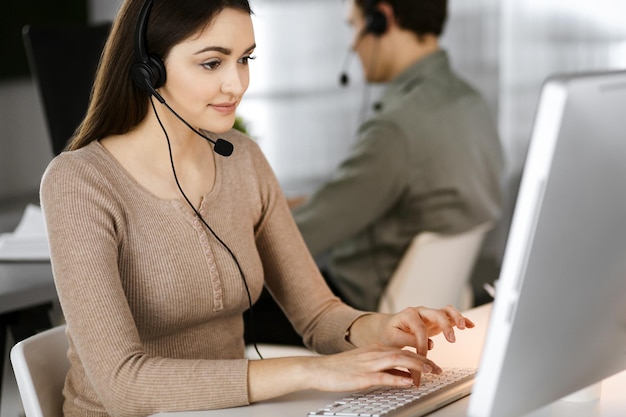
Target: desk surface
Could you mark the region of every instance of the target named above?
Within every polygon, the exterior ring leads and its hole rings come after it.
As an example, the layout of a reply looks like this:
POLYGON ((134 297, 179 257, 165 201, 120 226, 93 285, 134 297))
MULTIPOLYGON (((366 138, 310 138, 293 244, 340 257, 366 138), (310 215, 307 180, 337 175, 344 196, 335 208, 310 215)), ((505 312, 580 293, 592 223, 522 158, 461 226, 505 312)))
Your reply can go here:
POLYGON ((50 262, 0 262, 0 314, 22 309, 48 301, 53 301, 57 299, 56 289, 55 289, 50 262))
MULTIPOLYGON (((288 394, 279 398, 243 407, 219 410, 188 412, 162 413, 154 415, 161 417, 276 417, 280 416, 299 417, 306 417, 308 413, 346 395, 341 393, 324 393, 312 391, 288 394)), ((602 394, 600 400, 580 403, 559 401, 528 415, 527 417, 624 417, 626 413, 626 371, 605 380, 602 385, 602 394)), ((477 324, 476 328, 469 331, 458 331, 456 344, 449 344, 439 337, 435 338, 435 348, 429 356, 442 367, 478 367, 482 347, 487 327, 491 305, 485 305, 469 311, 465 314, 477 324)), ((470 397, 466 397, 428 415, 430 417, 466 417, 470 397)))

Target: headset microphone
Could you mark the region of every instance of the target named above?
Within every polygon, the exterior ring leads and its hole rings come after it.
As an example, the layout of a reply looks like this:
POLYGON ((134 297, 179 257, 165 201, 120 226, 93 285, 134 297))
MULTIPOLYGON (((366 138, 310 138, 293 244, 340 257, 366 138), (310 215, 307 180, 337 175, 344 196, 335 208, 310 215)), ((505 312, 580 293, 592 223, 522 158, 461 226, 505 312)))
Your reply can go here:
POLYGON ((344 58, 342 66, 342 70, 340 74, 339 81, 340 85, 344 87, 348 85, 349 83, 349 79, 348 70, 351 59, 354 54, 354 50, 353 48, 349 48, 344 58))
POLYGON ((234 148, 232 143, 224 139, 220 138, 214 140, 209 137, 205 134, 191 126, 188 122, 179 115, 175 110, 171 108, 158 92, 154 91, 153 95, 160 102, 173 114, 190 129, 195 133, 206 140, 213 144, 213 150, 218 154, 222 156, 227 157, 231 155, 234 148))
POLYGON ((352 58, 355 53, 356 49, 364 37, 370 32, 370 28, 367 26, 359 33, 355 42, 347 51, 342 64, 342 70, 340 74, 339 81, 340 85, 346 87, 349 83, 349 78, 348 71, 350 63, 352 58))
POLYGON ((214 144, 214 151, 219 154, 226 157, 231 155, 233 151, 234 148, 232 143, 221 138, 219 138, 214 142, 204 135, 205 139, 206 139, 210 141, 214 144))

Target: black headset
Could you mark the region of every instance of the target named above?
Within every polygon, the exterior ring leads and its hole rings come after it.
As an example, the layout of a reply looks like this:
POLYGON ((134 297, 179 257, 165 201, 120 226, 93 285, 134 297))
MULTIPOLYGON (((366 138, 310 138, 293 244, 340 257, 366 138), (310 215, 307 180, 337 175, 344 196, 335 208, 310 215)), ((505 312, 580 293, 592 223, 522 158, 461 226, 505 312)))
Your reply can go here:
POLYGON ((386 32, 387 28, 387 20, 385 15, 379 10, 376 7, 378 0, 366 0, 364 9, 365 17, 365 24, 364 33, 370 33, 376 36, 382 36, 386 32))
POLYGON ((131 67, 130 73, 133 81, 137 87, 151 95, 155 95, 156 98, 160 99, 156 89, 164 85, 166 78, 166 70, 163 61, 158 57, 154 55, 148 54, 147 49, 146 34, 149 14, 153 3, 153 0, 146 0, 143 5, 139 14, 134 41, 135 43, 135 61, 131 67))

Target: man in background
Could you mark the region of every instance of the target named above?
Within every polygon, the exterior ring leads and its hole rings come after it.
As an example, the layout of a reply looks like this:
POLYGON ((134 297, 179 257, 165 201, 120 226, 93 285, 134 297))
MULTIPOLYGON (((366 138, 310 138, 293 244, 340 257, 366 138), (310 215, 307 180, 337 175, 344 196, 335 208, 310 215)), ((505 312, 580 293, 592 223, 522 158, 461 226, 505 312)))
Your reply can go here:
MULTIPOLYGON (((350 154, 341 164, 332 177, 293 211, 296 222, 311 252, 316 258, 328 255, 322 271, 330 287, 348 304, 364 310, 376 310, 383 290, 413 238, 420 232, 429 231, 445 234, 461 233, 487 221, 496 222, 501 212, 500 178, 503 160, 499 138, 489 108, 479 93, 453 72, 446 51, 441 48, 439 41, 447 16, 447 0, 347 0, 348 21, 354 32, 352 47, 359 57, 367 82, 386 83, 386 89, 372 116, 359 127, 357 139, 350 154)), ((272 301, 266 296, 261 299, 255 317, 255 324, 262 320, 272 301)))

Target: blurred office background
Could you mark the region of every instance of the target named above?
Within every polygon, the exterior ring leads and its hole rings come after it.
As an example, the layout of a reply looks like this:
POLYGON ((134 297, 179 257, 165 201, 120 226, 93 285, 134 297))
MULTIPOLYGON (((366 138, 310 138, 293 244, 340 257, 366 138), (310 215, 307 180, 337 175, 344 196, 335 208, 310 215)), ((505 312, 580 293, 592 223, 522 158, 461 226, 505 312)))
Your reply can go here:
MULTIPOLYGON (((617 0, 450 0, 450 16, 443 43, 450 52, 454 68, 483 93, 491 107, 499 128, 507 162, 503 185, 506 195, 506 209, 502 223, 488 238, 477 271, 477 280, 494 280, 504 247, 541 84, 546 77, 557 72, 626 69, 626 1, 617 0)), ((369 88, 363 84, 358 59, 354 56, 349 67, 351 83, 347 88, 340 87, 337 80, 348 49, 349 33, 344 16, 345 0, 251 0, 258 46, 257 59, 251 63, 252 79, 249 93, 238 111, 247 123, 251 134, 260 143, 288 196, 309 192, 328 176, 349 150, 358 124, 369 112, 381 88, 369 88)), ((14 228, 26 203, 36 201, 40 178, 52 154, 38 93, 30 77, 26 75, 0 78, 0 233, 14 228)), ((112 19, 120 0, 87 0, 88 20, 95 23, 112 19)), ((0 12, 10 19, 11 1, 2 0, 0 12)), ((8 416, 6 401, 2 401, 2 416, 8 416)))
MULTIPOLYGON (((247 123, 251 134, 260 144, 288 195, 308 193, 328 176, 349 150, 358 124, 369 112, 382 87, 364 85, 357 57, 353 56, 348 67, 351 81, 348 87, 339 86, 338 77, 347 54, 350 35, 345 19, 345 0, 251 0, 258 46, 257 59, 251 63, 252 81, 239 113, 247 123)), ((592 2, 581 0, 450 0, 450 17, 442 43, 450 52, 454 67, 483 93, 491 107, 498 125, 507 160, 507 168, 503 184, 506 194, 506 210, 502 225, 491 234, 484 249, 484 257, 498 262, 503 250, 541 84, 546 77, 557 72, 582 71, 626 68, 626 3, 621 0, 599 0, 592 2)), ((52 155, 38 92, 29 75, 0 78, 0 232, 14 228, 25 203, 37 200, 37 189, 41 175, 52 155)), ((86 0, 87 20, 94 23, 111 20, 121 0, 86 0)), ((12 13, 8 2, 3 0, 0 13, 12 13)))

